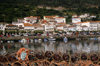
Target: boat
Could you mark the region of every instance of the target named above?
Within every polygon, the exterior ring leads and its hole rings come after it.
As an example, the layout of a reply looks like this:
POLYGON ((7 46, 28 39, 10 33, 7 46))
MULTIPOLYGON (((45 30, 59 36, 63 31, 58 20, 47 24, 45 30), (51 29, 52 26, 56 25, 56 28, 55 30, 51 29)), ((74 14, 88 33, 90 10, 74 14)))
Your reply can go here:
POLYGON ((10 41, 7 41, 7 43, 10 43, 10 41))
POLYGON ((38 39, 38 42, 41 43, 42 41, 42 39, 38 39))
POLYGON ((53 37, 48 38, 49 41, 53 41, 57 40, 53 37))
POLYGON ((3 43, 2 39, 0 42, 3 43))
POLYGON ((21 41, 21 43, 26 43, 27 42, 26 39, 23 38, 21 41))
POLYGON ((44 38, 44 42, 47 42, 49 40, 46 38, 44 38))
POLYGON ((94 37, 96 38, 90 38, 90 40, 98 40, 98 38, 94 37))
POLYGON ((38 41, 38 39, 34 39, 34 42, 37 43, 38 41))
POLYGON ((30 43, 33 43, 33 39, 30 39, 30 43))
POLYGON ((14 43, 14 41, 11 41, 11 43, 14 43))
POLYGON ((66 44, 68 42, 68 38, 66 37, 64 37, 63 40, 66 44))

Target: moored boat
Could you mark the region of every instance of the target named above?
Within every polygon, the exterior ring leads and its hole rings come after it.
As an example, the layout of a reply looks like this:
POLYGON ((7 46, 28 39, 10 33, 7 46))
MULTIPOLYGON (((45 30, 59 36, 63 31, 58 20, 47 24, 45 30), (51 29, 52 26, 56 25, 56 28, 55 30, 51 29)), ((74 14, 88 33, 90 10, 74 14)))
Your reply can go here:
POLYGON ((53 41, 57 40, 53 37, 48 38, 49 41, 53 41))
POLYGON ((63 40, 66 44, 68 42, 68 38, 66 37, 64 37, 63 40))
POLYGON ((49 40, 46 38, 44 38, 44 42, 47 42, 49 40))

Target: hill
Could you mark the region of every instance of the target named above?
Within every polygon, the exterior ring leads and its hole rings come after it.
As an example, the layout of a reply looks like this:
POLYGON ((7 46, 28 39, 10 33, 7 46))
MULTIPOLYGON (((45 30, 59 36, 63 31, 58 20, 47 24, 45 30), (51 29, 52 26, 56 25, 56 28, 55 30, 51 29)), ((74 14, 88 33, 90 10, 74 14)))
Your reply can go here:
POLYGON ((9 22, 16 21, 17 18, 22 18, 26 16, 41 16, 41 17, 45 15, 53 15, 66 16, 67 14, 68 18, 68 19, 72 17, 69 17, 73 14, 78 14, 87 13, 94 14, 100 16, 100 11, 99 13, 100 9, 100 0, 0 0, 0 15, 1 13, 0 18, 0 22, 7 21, 5 22, 9 22), (43 7, 41 8, 37 7, 39 6, 43 7), (61 7, 63 8, 58 8, 61 7))

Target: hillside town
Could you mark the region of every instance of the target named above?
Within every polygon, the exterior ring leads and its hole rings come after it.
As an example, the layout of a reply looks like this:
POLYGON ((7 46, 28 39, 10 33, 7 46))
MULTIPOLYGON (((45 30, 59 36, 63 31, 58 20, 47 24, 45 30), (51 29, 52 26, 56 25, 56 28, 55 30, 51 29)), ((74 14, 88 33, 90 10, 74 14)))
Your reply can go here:
POLYGON ((66 18, 65 17, 53 16, 43 16, 43 19, 42 19, 38 16, 31 16, 19 19, 17 19, 17 22, 12 22, 12 24, 2 23, 0 23, 0 31, 1 35, 3 32, 3 34, 8 33, 20 33, 18 32, 22 33, 20 32, 24 33, 25 32, 27 33, 38 32, 36 33, 40 32, 47 33, 62 32, 67 32, 65 33, 72 32, 93 32, 91 33, 95 32, 99 32, 100 30, 100 21, 82 21, 83 18, 84 20, 87 19, 95 18, 97 17, 93 15, 91 16, 87 15, 89 14, 83 14, 85 15, 76 16, 78 15, 73 15, 72 17, 72 21, 71 23, 67 23, 66 20, 66 18))

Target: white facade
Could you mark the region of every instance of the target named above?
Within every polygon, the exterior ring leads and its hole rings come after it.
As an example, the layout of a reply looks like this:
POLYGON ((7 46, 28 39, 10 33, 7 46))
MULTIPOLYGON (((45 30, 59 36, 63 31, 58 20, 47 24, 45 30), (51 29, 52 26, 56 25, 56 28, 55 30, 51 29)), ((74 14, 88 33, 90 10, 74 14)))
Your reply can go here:
POLYGON ((63 17, 56 17, 55 20, 57 23, 66 23, 66 19, 63 17))
POLYGON ((0 24, 0 30, 5 30, 6 26, 5 24, 0 24))
POLYGON ((76 26, 76 31, 82 31, 82 27, 80 26, 76 26))
POLYGON ((54 31, 55 26, 53 25, 45 25, 45 31, 54 31))
POLYGON ((64 30, 64 27, 62 26, 56 26, 56 30, 64 30))
POLYGON ((82 31, 89 31, 89 27, 85 26, 82 26, 82 31))
POLYGON ((29 17, 25 17, 24 19, 24 23, 31 23, 32 24, 37 22, 38 18, 38 17, 31 16, 29 17))
POLYGON ((34 30, 35 29, 33 25, 28 23, 24 23, 24 30, 34 30))
POLYGON ((21 23, 14 22, 11 24, 16 25, 19 27, 24 27, 24 25, 25 24, 21 23))
POLYGON ((33 30, 36 29, 32 26, 24 26, 24 29, 27 30, 33 30))
POLYGON ((74 26, 69 26, 68 29, 68 31, 76 31, 76 27, 74 26))
MULTIPOLYGON (((87 27, 84 27, 86 29, 84 30, 92 31, 96 31, 100 30, 100 21, 87 21, 89 22, 84 22, 76 23, 77 28, 78 26, 85 26, 87 27)), ((83 27, 82 27, 82 28, 83 31, 83 27)))
POLYGON ((72 19, 72 23, 76 23, 81 22, 81 18, 79 17, 73 17, 72 19))

